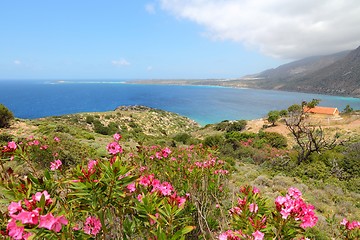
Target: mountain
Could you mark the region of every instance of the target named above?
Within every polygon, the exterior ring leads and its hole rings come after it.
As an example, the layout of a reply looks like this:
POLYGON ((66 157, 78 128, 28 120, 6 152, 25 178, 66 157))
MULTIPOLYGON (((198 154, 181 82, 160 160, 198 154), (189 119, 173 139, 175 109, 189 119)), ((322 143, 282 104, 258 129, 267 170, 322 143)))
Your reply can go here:
POLYGON ((282 65, 274 69, 270 69, 251 76, 252 80, 248 86, 263 88, 305 92, 319 93, 360 97, 360 46, 356 49, 351 51, 346 51, 324 56, 316 56, 307 58, 282 65))

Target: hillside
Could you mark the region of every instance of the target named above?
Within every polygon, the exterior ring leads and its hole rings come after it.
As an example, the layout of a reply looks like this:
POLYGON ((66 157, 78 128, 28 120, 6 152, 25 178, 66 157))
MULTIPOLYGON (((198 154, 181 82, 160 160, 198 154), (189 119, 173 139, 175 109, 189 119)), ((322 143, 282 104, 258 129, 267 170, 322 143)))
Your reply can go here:
POLYGON ((281 89, 288 90, 293 90, 309 92, 322 93, 338 95, 343 95, 360 97, 360 46, 358 48, 352 51, 345 57, 335 62, 330 65, 308 74, 304 76, 300 77, 292 83, 286 86, 286 85, 281 89))
POLYGON ((331 55, 306 58, 301 60, 282 65, 275 69, 267 70, 259 74, 253 75, 253 81, 248 82, 249 86, 262 88, 315 93, 360 97, 360 46, 358 48, 352 51, 346 51, 331 55))
MULTIPOLYGON (((173 113, 141 106, 121 106, 113 111, 105 112, 81 113, 30 120, 16 119, 9 128, 0 129, 0 156, 4 162, 0 180, 0 212, 5 213, 7 208, 4 203, 11 201, 17 202, 1 191, 16 192, 16 188, 8 189, 7 174, 16 176, 13 181, 20 179, 33 171, 40 176, 44 170, 47 182, 35 181, 29 191, 48 190, 53 198, 60 194, 62 198, 71 199, 74 214, 78 212, 79 204, 90 213, 97 212, 90 206, 98 206, 98 202, 112 194, 111 182, 118 182, 119 196, 115 197, 116 201, 111 203, 129 207, 127 215, 121 212, 116 217, 136 217, 140 214, 132 215, 135 208, 142 210, 140 196, 151 198, 154 191, 142 193, 135 175, 130 178, 123 177, 145 170, 147 174, 153 174, 168 185, 170 182, 181 195, 189 193, 186 203, 189 207, 179 209, 185 213, 177 223, 182 225, 182 221, 196 227, 187 239, 215 239, 219 232, 227 229, 230 225, 228 212, 235 202, 231 202, 239 188, 247 184, 254 186, 261 192, 261 197, 269 198, 269 208, 273 207, 275 198, 285 193, 289 188, 294 187, 302 192, 305 200, 315 206, 318 223, 314 229, 298 230, 310 239, 344 239, 338 229, 339 223, 344 217, 354 220, 360 219, 360 173, 358 163, 360 122, 358 113, 343 115, 341 119, 328 120, 323 122, 324 137, 336 134, 347 140, 337 148, 314 153, 308 161, 296 164, 296 144, 282 121, 277 122, 274 127, 264 120, 243 121, 226 121, 201 127, 191 120, 173 113), (96 171, 105 171, 95 177, 90 170, 90 162, 102 162, 96 167, 96 171), (9 141, 15 141, 18 147, 14 152, 14 158, 9 158, 9 141), (47 172, 56 159, 62 163, 60 170, 47 172), (110 144, 121 144, 121 149, 113 156, 109 149, 110 144), (64 196, 64 188, 70 180, 73 184, 69 196, 64 196), (200 210, 208 217, 203 221, 195 221, 200 210), (122 137, 117 140, 113 134, 120 132, 122 137), (92 180, 88 182, 82 177, 90 175, 92 180), (134 185, 129 185, 129 181, 134 181, 134 185), (79 191, 78 195, 73 195, 74 191, 79 191), (83 195, 89 196, 85 202, 83 195), (109 177, 115 178, 110 182, 109 177)), ((148 219, 144 218, 139 221, 137 227, 131 228, 135 231, 154 227, 151 220, 145 227, 140 224, 148 219)), ((109 225, 116 237, 118 225, 109 225)), ((0 226, 1 230, 6 229, 6 220, 0 226)), ((98 210, 99 215, 103 213, 107 206, 98 210)), ((7 214, 1 214, 0 219, 7 218, 7 214)), ((163 200, 159 204, 173 203, 163 200)), ((153 201, 159 200, 157 194, 153 201)), ((155 211, 162 205, 156 205, 155 211)), ((266 207, 259 204, 259 209, 266 207)), ((112 239, 121 239, 113 236, 112 239)))
POLYGON ((174 80, 146 80, 132 81, 128 83, 153 84, 191 85, 208 85, 230 87, 239 87, 282 90, 304 92, 360 97, 360 47, 351 51, 345 51, 329 55, 309 57, 282 65, 274 69, 269 69, 260 73, 249 75, 236 79, 212 79, 174 80))

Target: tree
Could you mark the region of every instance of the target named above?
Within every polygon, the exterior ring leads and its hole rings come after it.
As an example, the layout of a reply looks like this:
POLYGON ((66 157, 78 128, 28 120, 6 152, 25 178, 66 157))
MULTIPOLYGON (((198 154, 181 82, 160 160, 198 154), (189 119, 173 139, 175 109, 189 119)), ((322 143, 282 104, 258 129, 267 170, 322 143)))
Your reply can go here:
POLYGON ((0 104, 0 128, 6 128, 10 126, 10 122, 14 117, 12 112, 6 107, 2 104, 0 104))
POLYGON ((343 113, 348 114, 352 113, 354 111, 353 108, 351 108, 349 104, 347 105, 346 106, 343 111, 343 113))
POLYGON ((280 112, 276 110, 272 110, 274 111, 270 111, 268 114, 268 116, 267 120, 271 123, 272 123, 272 126, 275 126, 276 120, 277 122, 280 118, 280 112))
POLYGON ((335 147, 340 144, 339 135, 337 134, 331 137, 327 137, 321 126, 315 124, 308 120, 307 109, 315 107, 321 101, 314 99, 309 102, 303 101, 301 105, 297 104, 292 105, 288 109, 288 115, 285 119, 285 123, 287 127, 290 131, 294 138, 297 144, 298 158, 298 164, 308 159, 311 154, 315 152, 319 153, 325 150, 329 150, 335 147))

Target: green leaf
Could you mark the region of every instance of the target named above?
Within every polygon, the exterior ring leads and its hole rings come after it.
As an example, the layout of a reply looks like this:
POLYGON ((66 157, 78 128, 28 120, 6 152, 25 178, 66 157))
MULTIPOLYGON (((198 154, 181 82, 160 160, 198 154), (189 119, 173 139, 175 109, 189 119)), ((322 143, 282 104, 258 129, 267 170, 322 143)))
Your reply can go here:
POLYGON ((195 226, 187 226, 182 229, 178 231, 172 236, 171 240, 182 239, 184 235, 185 235, 195 229, 195 226))

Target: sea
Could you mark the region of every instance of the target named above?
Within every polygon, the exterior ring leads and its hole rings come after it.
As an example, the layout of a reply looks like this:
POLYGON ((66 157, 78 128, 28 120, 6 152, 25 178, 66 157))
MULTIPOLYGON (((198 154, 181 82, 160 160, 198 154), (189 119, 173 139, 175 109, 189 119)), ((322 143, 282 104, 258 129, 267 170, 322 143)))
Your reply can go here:
POLYGON ((303 101, 310 101, 314 99, 321 99, 319 106, 337 107, 341 111, 348 105, 356 110, 360 110, 360 98, 356 98, 280 91, 210 86, 157 85, 149 84, 134 84, 129 81, 57 81, 35 80, 0 80, 0 102, 12 111, 17 118, 31 119, 83 112, 94 112, 111 111, 120 106, 141 105, 173 112, 187 117, 203 125, 220 122, 224 120, 251 120, 265 117, 270 110, 279 110, 284 109, 293 104, 299 104, 303 101))

